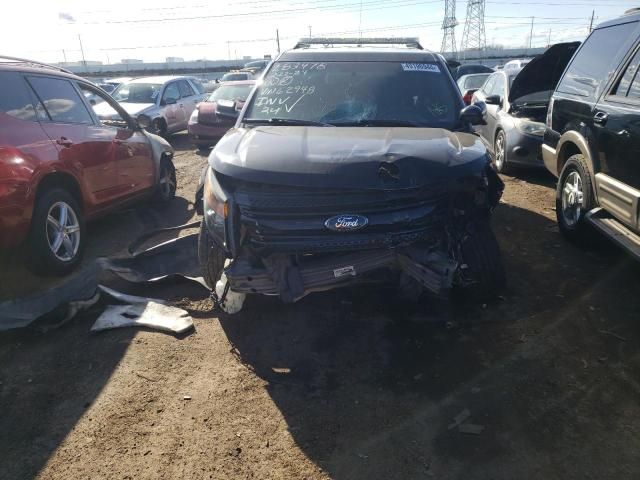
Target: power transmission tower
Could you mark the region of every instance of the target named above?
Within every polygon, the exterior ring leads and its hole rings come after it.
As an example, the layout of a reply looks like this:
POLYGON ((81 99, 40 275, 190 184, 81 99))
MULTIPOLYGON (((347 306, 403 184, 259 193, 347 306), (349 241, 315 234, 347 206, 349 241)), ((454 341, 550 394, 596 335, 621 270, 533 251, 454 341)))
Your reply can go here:
POLYGON ((455 28, 458 24, 455 14, 456 6, 456 0, 445 0, 445 13, 442 26, 443 34, 441 49, 440 48, 441 53, 450 53, 453 58, 457 58, 457 50, 455 36, 455 28))
POLYGON ((486 46, 484 15, 485 9, 485 0, 468 0, 466 17, 461 47, 462 55, 464 60, 470 51, 477 50, 480 55, 483 52, 486 46))

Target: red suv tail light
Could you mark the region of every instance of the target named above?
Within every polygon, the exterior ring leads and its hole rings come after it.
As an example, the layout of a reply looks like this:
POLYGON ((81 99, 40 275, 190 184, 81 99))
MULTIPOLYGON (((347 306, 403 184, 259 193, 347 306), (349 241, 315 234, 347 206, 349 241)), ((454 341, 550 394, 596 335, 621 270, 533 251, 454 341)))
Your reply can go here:
POLYGON ((463 97, 463 102, 464 100, 465 105, 470 105, 473 97, 473 93, 467 91, 463 97))

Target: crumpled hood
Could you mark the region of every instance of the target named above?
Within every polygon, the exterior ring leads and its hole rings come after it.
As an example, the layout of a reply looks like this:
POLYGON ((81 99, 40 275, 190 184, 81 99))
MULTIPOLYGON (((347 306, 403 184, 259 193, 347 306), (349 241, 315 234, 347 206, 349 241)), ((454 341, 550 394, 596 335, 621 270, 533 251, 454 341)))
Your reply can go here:
POLYGON ((243 128, 230 130, 218 143, 208 159, 213 169, 221 174, 246 181, 293 186, 352 188, 411 188, 477 174, 483 170, 487 163, 486 150, 477 136, 466 133, 454 133, 444 129, 416 128, 263 126, 249 129, 243 128))
MULTIPOLYGON (((130 115, 134 117, 143 112, 152 109, 156 105, 152 103, 133 103, 123 102, 118 104, 130 115)), ((107 118, 116 114, 115 110, 106 102, 103 102, 94 106, 94 110, 99 118, 107 118)))

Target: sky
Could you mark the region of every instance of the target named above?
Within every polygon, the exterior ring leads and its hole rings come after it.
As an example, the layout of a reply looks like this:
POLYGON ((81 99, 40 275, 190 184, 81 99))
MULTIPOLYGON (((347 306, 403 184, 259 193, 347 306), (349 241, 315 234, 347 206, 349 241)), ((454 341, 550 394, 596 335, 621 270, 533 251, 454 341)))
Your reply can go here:
MULTIPOLYGON (((279 33, 281 49, 291 48, 298 38, 309 35, 318 36, 401 36, 419 37, 424 47, 438 52, 442 39, 442 25, 445 0, 179 0, 104 0, 11 0, 11 7, 3 9, 3 26, 0 30, 0 44, 5 55, 28 58, 46 62, 81 61, 80 39, 86 59, 114 63, 126 58, 141 59, 148 62, 161 61, 170 56, 183 58, 187 60, 241 58, 246 56, 257 58, 277 53, 276 29, 279 33)), ((582 40, 587 35, 591 14, 595 11, 595 23, 618 16, 629 8, 640 5, 637 1, 613 0, 487 0, 485 10, 486 44, 500 44, 506 47, 520 47, 528 44, 533 16, 532 46, 537 47, 568 40, 582 40)), ((459 24, 456 30, 457 44, 461 42, 467 6, 467 0, 458 0, 456 14, 459 24)))

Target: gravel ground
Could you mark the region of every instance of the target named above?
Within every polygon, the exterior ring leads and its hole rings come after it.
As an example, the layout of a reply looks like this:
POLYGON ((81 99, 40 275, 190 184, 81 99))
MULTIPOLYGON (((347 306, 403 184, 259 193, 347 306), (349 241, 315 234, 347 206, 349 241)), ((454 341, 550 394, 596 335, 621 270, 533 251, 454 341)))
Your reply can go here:
MULTIPOLYGON (((638 265, 609 245, 590 250, 574 248, 562 239, 555 225, 553 179, 540 172, 520 172, 520 178, 504 177, 507 190, 494 218, 509 281, 500 301, 486 305, 403 304, 385 287, 362 287, 312 295, 290 306, 268 297, 250 297, 240 316, 213 316, 208 300, 184 288, 159 287, 152 292, 192 311, 196 330, 181 338, 147 330, 125 329, 89 334, 99 306, 62 327, 44 334, 28 330, 0 334, 0 478, 219 479, 402 479, 425 478, 452 479, 628 479, 640 478, 640 347, 638 265)), ((92 223, 87 259, 119 253, 144 230, 187 222, 195 216, 191 202, 205 158, 194 153, 183 134, 171 139, 177 149, 179 196, 165 212, 149 204, 92 223)), ((20 254, 1 258, 0 284, 4 298, 54 283, 34 280, 21 266, 20 254)))

